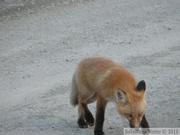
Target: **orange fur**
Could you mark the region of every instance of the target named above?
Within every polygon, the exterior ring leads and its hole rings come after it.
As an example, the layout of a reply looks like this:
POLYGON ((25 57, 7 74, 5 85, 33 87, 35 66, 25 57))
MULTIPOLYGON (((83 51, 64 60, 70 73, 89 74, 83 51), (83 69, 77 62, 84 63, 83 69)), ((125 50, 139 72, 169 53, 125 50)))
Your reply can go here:
POLYGON ((77 89, 75 90, 77 91, 75 95, 78 95, 75 97, 71 96, 71 98, 77 98, 78 103, 82 103, 87 104, 95 101, 96 100, 113 101, 116 103, 118 112, 127 118, 131 124, 132 124, 136 127, 139 125, 145 110, 146 103, 144 97, 145 89, 140 91, 137 91, 137 83, 135 78, 131 72, 122 66, 109 59, 108 59, 101 57, 92 57, 90 58, 86 58, 81 61, 78 66, 74 74, 74 78, 77 89), (133 114, 132 118, 128 117, 127 114, 133 114), (118 94, 124 98, 118 97, 118 94), (118 93, 116 92, 121 91, 118 93), (127 104, 125 102, 126 100, 127 104))

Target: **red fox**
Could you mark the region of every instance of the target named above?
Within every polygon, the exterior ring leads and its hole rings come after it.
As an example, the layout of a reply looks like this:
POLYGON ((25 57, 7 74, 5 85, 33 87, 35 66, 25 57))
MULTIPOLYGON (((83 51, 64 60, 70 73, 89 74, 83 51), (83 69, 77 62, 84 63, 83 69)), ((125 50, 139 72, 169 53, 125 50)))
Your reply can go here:
POLYGON ((78 105, 78 112, 79 116, 77 122, 80 128, 87 128, 89 124, 89 126, 94 126, 94 122, 95 124, 94 135, 104 135, 103 128, 105 108, 108 101, 112 101, 116 104, 118 112, 128 120, 132 128, 136 127, 149 128, 149 125, 146 119, 145 114, 146 101, 145 100, 145 93, 146 85, 144 80, 137 83, 132 73, 122 66, 109 59, 101 57, 92 57, 90 58, 86 58, 81 61, 75 71, 72 81, 72 90, 70 96, 70 103, 74 106, 78 105), (96 111, 96 121, 94 118, 87 105, 97 100, 96 111))

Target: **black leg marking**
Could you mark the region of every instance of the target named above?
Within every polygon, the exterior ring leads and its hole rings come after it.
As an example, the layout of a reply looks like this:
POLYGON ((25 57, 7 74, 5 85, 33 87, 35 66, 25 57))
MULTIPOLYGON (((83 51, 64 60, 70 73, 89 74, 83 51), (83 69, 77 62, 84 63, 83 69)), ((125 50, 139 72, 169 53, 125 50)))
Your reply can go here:
POLYGON ((88 126, 89 125, 85 122, 84 117, 85 111, 83 107, 82 103, 79 102, 79 106, 78 104, 79 108, 78 109, 79 117, 77 122, 80 128, 87 128, 88 126))
POLYGON ((94 131, 94 135, 104 135, 104 132, 102 131, 94 131))
POLYGON ((144 115, 141 122, 142 132, 143 130, 143 135, 148 135, 149 132, 150 134, 149 125, 146 119, 145 114, 144 115))
POLYGON ((149 125, 145 116, 145 113, 144 115, 141 122, 141 127, 144 128, 149 128, 149 125))
POLYGON ((85 119, 89 126, 94 126, 94 118, 92 114, 90 113, 86 113, 85 115, 85 119))
POLYGON ((92 114, 89 110, 86 104, 82 104, 83 107, 85 112, 85 119, 88 125, 90 126, 94 126, 94 118, 92 114))
POLYGON ((105 110, 107 102, 108 101, 106 101, 101 98, 102 99, 98 99, 97 103, 96 118, 95 130, 94 131, 95 135, 104 135, 103 128, 104 118, 105 110))
POLYGON ((84 121, 84 118, 79 118, 77 124, 78 122, 79 127, 82 128, 88 128, 88 124, 84 121))

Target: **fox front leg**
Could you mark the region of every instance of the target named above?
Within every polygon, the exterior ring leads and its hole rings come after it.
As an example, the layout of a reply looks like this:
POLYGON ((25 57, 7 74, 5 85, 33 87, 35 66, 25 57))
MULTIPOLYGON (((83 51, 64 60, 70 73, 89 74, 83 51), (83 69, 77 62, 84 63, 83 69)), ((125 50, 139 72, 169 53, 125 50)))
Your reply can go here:
POLYGON ((141 127, 144 128, 149 128, 149 125, 145 116, 145 113, 143 117, 142 116, 141 127))
POLYGON ((100 97, 97 101, 96 116, 96 120, 94 132, 94 135, 104 135, 103 128, 104 118, 105 110, 107 102, 107 101, 101 98, 100 97))

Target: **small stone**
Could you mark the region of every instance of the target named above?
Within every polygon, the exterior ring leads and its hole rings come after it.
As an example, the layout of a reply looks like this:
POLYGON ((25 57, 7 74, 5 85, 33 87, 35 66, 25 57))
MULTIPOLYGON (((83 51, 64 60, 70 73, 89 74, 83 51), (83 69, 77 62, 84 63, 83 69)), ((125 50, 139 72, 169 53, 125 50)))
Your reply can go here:
POLYGON ((168 28, 168 30, 173 30, 170 28, 168 28))
POLYGON ((68 58, 67 60, 66 58, 66 62, 69 62, 68 58))

